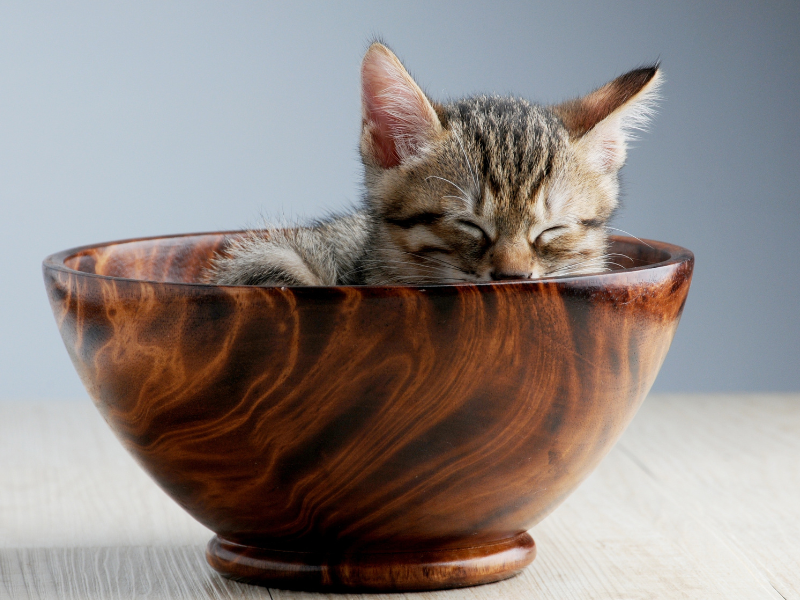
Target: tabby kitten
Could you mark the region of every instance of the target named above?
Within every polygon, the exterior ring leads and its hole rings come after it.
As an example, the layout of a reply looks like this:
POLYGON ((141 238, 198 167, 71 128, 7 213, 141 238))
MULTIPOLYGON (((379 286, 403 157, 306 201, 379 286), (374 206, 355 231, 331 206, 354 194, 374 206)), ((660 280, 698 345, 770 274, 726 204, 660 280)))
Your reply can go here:
POLYGON ((231 241, 210 267, 207 280, 215 284, 278 285, 375 285, 474 282, 584 274, 608 269, 606 223, 618 204, 618 172, 626 159, 626 145, 632 130, 642 128, 650 117, 660 78, 658 65, 633 70, 582 98, 547 107, 510 97, 477 96, 442 104, 430 101, 393 53, 381 43, 373 43, 367 51, 362 64, 362 128, 360 149, 365 171, 366 196, 361 211, 322 220, 305 227, 252 232, 231 241))

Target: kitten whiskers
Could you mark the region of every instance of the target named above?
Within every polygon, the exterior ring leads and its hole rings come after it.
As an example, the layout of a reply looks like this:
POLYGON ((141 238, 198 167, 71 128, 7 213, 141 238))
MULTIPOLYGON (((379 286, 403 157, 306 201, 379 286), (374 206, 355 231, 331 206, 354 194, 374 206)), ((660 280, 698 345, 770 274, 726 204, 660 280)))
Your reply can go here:
POLYGON ((460 191, 464 195, 461 199, 465 201, 467 204, 471 204, 468 193, 464 191, 461 187, 449 180, 440 176, 432 175, 425 178, 426 182, 431 179, 438 179, 446 182, 453 186, 460 191))
POLYGON ((633 238, 652 249, 654 248, 648 244, 641 239, 624 230, 618 228, 612 227, 606 225, 605 228, 620 232, 625 234, 633 238))

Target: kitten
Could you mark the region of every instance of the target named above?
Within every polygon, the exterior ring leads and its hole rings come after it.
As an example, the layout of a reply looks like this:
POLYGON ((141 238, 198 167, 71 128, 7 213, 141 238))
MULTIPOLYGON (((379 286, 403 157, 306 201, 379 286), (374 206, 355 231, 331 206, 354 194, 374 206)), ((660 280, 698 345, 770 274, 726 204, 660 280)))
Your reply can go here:
POLYGON ((657 65, 632 70, 584 97, 548 107, 509 97, 477 96, 442 104, 430 101, 389 48, 373 42, 362 63, 362 129, 360 149, 365 171, 365 198, 362 210, 316 222, 306 227, 250 232, 230 242, 209 268, 208 282, 227 285, 370 285, 458 283, 584 274, 608 269, 606 223, 618 204, 618 172, 626 159, 626 144, 633 129, 642 129, 651 114, 661 74, 657 65))

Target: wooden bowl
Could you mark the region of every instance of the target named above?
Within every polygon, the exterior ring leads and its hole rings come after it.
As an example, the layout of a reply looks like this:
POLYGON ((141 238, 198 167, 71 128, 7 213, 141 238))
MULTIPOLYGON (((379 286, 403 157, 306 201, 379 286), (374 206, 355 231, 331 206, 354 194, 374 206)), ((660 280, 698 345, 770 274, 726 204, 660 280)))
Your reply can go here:
POLYGON ((536 546, 526 531, 548 514, 592 471, 626 427, 653 383, 677 327, 690 284, 694 256, 687 250, 664 243, 615 237, 612 250, 628 256, 633 267, 597 275, 529 281, 413 287, 270 288, 195 284, 212 255, 232 233, 211 233, 116 242, 68 250, 48 257, 42 267, 50 302, 68 352, 86 388, 118 438, 156 482, 192 516, 216 533, 206 553, 211 566, 228 577, 282 588, 344 590, 415 590, 464 586, 507 578, 533 561, 536 546))

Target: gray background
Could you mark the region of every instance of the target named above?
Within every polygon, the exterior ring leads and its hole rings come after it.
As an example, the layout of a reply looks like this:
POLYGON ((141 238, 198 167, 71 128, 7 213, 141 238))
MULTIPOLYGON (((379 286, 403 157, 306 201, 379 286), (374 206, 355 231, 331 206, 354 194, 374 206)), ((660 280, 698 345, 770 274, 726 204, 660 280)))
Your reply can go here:
POLYGON ((794 1, 633 3, 555 2, 485 3, 378 2, 275 5, 260 3, 3 3, 0 12, 0 243, 3 259, 0 300, 0 398, 63 398, 85 395, 58 336, 41 282, 40 262, 46 254, 76 245, 128 237, 243 227, 257 223, 260 215, 308 216, 358 200, 360 171, 356 150, 359 122, 358 66, 369 38, 381 34, 433 98, 453 97, 476 92, 513 93, 547 103, 581 94, 644 62, 661 59, 666 75, 661 111, 649 132, 636 145, 624 170, 624 205, 614 225, 638 235, 685 245, 697 254, 695 280, 680 328, 655 388, 660 391, 800 390, 799 236, 800 224, 800 4, 794 1))

